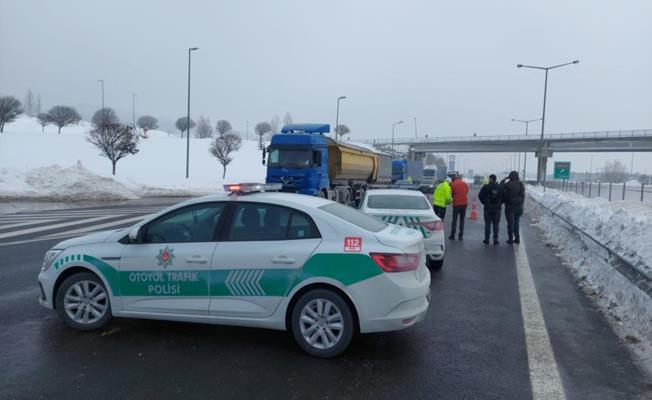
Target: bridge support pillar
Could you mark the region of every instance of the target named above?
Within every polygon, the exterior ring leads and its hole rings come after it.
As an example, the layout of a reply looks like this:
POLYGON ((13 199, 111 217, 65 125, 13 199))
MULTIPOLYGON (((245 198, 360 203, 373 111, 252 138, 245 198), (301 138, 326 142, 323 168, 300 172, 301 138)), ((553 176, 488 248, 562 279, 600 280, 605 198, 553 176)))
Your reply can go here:
POLYGON ((546 178, 547 168, 547 162, 548 158, 552 157, 553 154, 551 150, 544 148, 539 150, 534 154, 537 158, 538 163, 537 164, 537 183, 545 182, 546 178))

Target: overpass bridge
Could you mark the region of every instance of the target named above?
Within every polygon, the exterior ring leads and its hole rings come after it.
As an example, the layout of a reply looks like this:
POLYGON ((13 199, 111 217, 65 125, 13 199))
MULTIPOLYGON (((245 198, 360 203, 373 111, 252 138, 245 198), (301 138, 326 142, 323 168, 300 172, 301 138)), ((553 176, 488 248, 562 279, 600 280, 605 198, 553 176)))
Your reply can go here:
POLYGON ((366 144, 389 146, 408 145, 412 154, 417 158, 431 152, 460 153, 522 152, 534 152, 538 160, 538 180, 544 180, 547 162, 547 158, 552 157, 554 152, 652 152, 652 129, 645 130, 630 130, 564 133, 556 134, 546 134, 543 139, 538 135, 505 135, 483 136, 434 137, 412 138, 377 139, 365 140, 366 144))

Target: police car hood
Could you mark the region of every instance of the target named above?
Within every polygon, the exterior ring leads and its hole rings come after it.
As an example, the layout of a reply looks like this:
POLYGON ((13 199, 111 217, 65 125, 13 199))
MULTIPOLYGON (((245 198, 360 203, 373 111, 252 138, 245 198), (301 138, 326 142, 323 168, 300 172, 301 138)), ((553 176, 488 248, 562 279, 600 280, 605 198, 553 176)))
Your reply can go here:
POLYGON ((121 229, 117 230, 109 230, 96 232, 86 235, 65 240, 59 243, 54 247, 58 248, 63 249, 74 246, 81 245, 100 243, 104 242, 108 239, 115 233, 120 231, 124 231, 126 229, 121 229))

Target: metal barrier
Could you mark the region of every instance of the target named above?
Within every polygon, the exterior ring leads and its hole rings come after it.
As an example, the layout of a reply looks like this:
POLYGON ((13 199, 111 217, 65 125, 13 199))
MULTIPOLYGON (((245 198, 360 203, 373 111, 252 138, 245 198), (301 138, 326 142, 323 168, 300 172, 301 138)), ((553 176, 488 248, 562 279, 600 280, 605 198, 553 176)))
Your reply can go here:
POLYGON ((589 239, 607 252, 608 256, 606 260, 616 270, 633 284, 652 298, 652 276, 641 269, 641 267, 649 269, 646 265, 640 262, 635 265, 625 259, 612 249, 604 244, 587 232, 583 230, 564 217, 554 211, 536 200, 535 198, 528 194, 528 198, 541 209, 546 211, 552 216, 563 222, 562 226, 570 232, 579 236, 583 236, 589 239))
POLYGON ((652 185, 643 183, 635 185, 623 183, 582 181, 555 180, 555 181, 545 181, 545 187, 566 192, 573 192, 589 198, 604 197, 610 201, 617 200, 628 200, 652 203, 652 185))

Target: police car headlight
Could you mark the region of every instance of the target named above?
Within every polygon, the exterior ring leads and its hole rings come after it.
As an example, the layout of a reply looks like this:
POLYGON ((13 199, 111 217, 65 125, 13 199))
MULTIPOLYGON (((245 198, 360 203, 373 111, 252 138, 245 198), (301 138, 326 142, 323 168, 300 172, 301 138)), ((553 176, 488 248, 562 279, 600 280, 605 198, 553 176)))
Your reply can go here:
POLYGON ((43 261, 42 268, 41 266, 41 271, 45 271, 50 267, 52 263, 55 259, 63 250, 55 249, 53 249, 46 252, 43 261))

